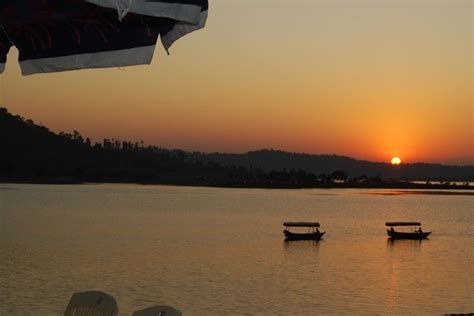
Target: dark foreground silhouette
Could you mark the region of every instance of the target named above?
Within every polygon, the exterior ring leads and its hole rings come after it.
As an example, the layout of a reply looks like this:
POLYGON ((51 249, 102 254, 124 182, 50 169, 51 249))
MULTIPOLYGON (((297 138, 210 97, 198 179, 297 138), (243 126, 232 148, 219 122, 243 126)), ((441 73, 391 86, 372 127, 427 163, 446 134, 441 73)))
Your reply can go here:
MULTIPOLYGON (((115 298, 109 294, 99 291, 87 291, 73 294, 65 311, 64 316, 85 315, 106 315, 117 316, 119 312, 118 304, 115 298)), ((182 312, 170 306, 164 305, 157 305, 134 312, 132 316, 166 315, 169 316, 182 316, 182 312)))
POLYGON ((105 139, 100 143, 92 143, 90 139, 82 137, 79 132, 57 134, 31 120, 10 114, 5 108, 0 108, 0 182, 23 183, 130 183, 259 188, 348 188, 453 189, 472 189, 467 185, 457 185, 447 181, 472 181, 474 177, 474 166, 449 166, 420 164, 420 177, 416 176, 416 164, 407 167, 414 176, 409 178, 400 170, 398 177, 395 171, 404 169, 380 163, 373 163, 340 156, 316 156, 286 153, 279 151, 267 150, 239 155, 233 155, 231 160, 221 159, 228 154, 189 153, 181 150, 170 150, 153 146, 144 146, 142 142, 134 142, 105 139), (350 166, 359 164, 369 166, 368 175, 360 174, 363 168, 350 166), (413 183, 407 180, 420 178, 438 182, 413 183), (295 164, 302 159, 316 162, 309 168, 305 168, 308 163, 295 164), (427 178, 427 170, 432 170, 432 176, 427 178), (312 172, 311 170, 324 170, 327 172, 312 172), (294 159, 281 159, 288 156, 294 159))

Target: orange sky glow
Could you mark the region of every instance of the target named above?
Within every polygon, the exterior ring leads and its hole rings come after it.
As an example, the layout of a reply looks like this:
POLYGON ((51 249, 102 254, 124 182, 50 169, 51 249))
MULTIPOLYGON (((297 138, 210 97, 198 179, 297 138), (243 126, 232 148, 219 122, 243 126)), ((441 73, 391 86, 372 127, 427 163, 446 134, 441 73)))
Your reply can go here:
POLYGON ((144 140, 145 144, 195 151, 243 152, 264 148, 319 154, 339 154, 367 160, 388 162, 397 155, 405 163, 422 161, 455 164, 473 164, 474 157, 473 102, 473 1, 457 0, 211 0, 208 27, 177 42, 171 50, 171 57, 158 48, 152 65, 121 69, 89 70, 21 77, 15 49, 10 52, 6 71, 0 78, 0 103, 12 112, 34 120, 57 132, 77 130, 84 136, 99 140, 105 137, 135 141, 144 140))

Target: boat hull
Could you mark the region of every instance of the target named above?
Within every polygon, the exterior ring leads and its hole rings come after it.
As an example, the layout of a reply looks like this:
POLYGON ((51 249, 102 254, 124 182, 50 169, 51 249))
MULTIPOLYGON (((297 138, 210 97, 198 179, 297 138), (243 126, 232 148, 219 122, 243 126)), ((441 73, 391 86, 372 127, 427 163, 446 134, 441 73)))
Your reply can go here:
POLYGON ((387 229, 387 234, 390 238, 395 239, 411 239, 415 240, 426 239, 432 233, 430 232, 399 232, 388 230, 387 229))
POLYGON ((302 233, 293 233, 287 230, 284 230, 283 233, 285 234, 286 240, 320 240, 325 233, 326 232, 322 232, 302 233))

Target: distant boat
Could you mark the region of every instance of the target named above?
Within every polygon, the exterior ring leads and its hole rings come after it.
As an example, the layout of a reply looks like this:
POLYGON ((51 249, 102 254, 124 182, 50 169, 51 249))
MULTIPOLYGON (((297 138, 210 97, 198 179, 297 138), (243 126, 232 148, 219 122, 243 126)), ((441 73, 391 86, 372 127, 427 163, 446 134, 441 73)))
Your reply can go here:
POLYGON ((395 239, 426 239, 432 232, 423 232, 421 228, 421 222, 386 222, 385 225, 391 229, 387 229, 387 233, 390 238, 395 239), (399 226, 410 226, 410 232, 405 232, 395 231, 394 227, 398 227, 399 226))
POLYGON ((285 230, 283 232, 287 240, 320 240, 325 233, 319 231, 320 224, 317 222, 286 222, 282 224, 285 226, 285 230), (289 227, 303 227, 308 228, 308 233, 300 233, 290 232, 289 227))

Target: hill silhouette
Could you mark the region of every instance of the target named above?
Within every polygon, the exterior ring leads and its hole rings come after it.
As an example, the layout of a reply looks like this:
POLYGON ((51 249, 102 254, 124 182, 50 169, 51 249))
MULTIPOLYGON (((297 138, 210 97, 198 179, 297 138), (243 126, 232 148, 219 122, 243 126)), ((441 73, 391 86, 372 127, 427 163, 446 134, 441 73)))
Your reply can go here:
POLYGON ((449 166, 426 164, 403 165, 395 168, 386 164, 361 161, 346 157, 330 155, 310 155, 271 150, 252 151, 244 154, 200 153, 191 153, 180 150, 170 150, 154 146, 143 146, 143 142, 134 142, 106 139, 101 142, 93 143, 76 131, 69 133, 54 133, 46 127, 36 124, 31 120, 9 113, 7 109, 0 107, 0 182, 54 183, 113 182, 122 182, 235 187, 295 188, 306 187, 343 187, 452 188, 452 185, 418 185, 398 179, 437 181, 472 181, 474 177, 474 166, 449 166))
POLYGON ((2 149, 0 157, 0 181, 27 182, 51 182, 55 183, 94 182, 145 182, 151 180, 176 183, 181 179, 186 182, 190 180, 179 176, 175 177, 176 169, 184 173, 189 165, 184 163, 183 154, 154 147, 145 148, 139 143, 105 139, 100 143, 91 144, 89 139, 85 139, 77 132, 55 134, 45 127, 37 125, 31 120, 10 114, 5 108, 0 108, 0 145, 2 149), (177 179, 170 180, 170 174, 177 179))
POLYGON ((313 155, 302 153, 292 153, 279 150, 266 149, 256 151, 252 151, 242 154, 225 154, 221 153, 199 154, 194 154, 194 158, 201 161, 213 161, 223 165, 236 165, 246 167, 257 167, 262 168, 266 171, 288 169, 302 169, 306 171, 317 175, 322 174, 330 174, 338 169, 347 172, 349 177, 379 177, 383 179, 405 179, 423 181, 473 181, 474 177, 474 166, 455 166, 436 164, 419 163, 409 164, 402 164, 398 166, 393 166, 387 163, 373 162, 335 155, 313 155))

